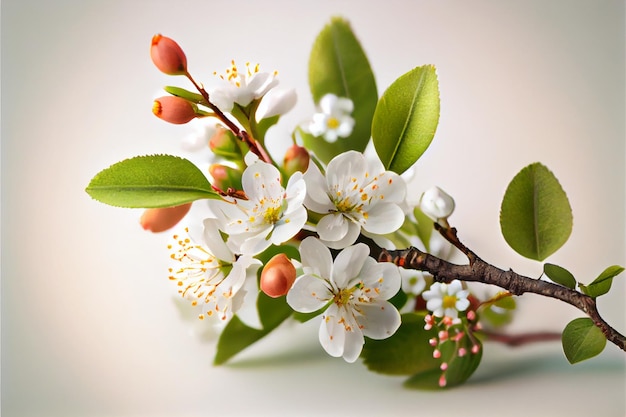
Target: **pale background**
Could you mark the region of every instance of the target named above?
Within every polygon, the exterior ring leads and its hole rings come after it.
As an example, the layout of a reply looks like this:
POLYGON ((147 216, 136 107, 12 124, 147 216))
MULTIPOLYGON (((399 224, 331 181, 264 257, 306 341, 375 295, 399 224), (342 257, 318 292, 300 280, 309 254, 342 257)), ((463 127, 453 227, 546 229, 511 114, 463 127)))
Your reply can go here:
MULTIPOLYGON (((4 0, 2 12, 2 416, 11 416, 400 415, 579 415, 624 416, 624 354, 610 344, 599 358, 571 368, 556 343, 511 350, 490 344, 485 347, 485 360, 468 385, 441 394, 403 390, 401 380, 369 373, 360 363, 351 365, 325 355, 317 341, 315 326, 285 326, 269 339, 245 352, 230 367, 211 367, 214 345, 200 324, 186 320, 174 300, 175 289, 167 279, 167 234, 151 235, 138 228, 139 211, 112 208, 91 200, 83 191, 92 175, 116 161, 136 155, 163 152, 182 154, 178 142, 190 129, 167 125, 150 114, 151 100, 163 84, 186 84, 163 76, 151 64, 148 53, 151 36, 159 32, 176 39, 187 52, 191 73, 206 80, 214 70, 223 71, 231 59, 259 61, 265 70, 279 69, 282 86, 298 88, 299 106, 282 121, 285 134, 313 110, 306 84, 307 60, 313 39, 333 14, 349 18, 371 61, 381 91, 397 77, 417 65, 436 64, 443 98, 441 120, 435 141, 418 165, 420 190, 437 183, 456 197, 458 210, 451 219, 465 242, 487 261, 537 277, 541 266, 521 259, 505 246, 497 221, 501 196, 510 179, 525 165, 540 160, 553 170, 569 195, 576 221, 570 241, 548 261, 568 267, 580 281, 589 282, 608 265, 625 263, 625 42, 623 1, 486 1, 241 1, 4 0)), ((511 330, 558 330, 581 313, 566 305, 530 295, 519 301, 523 315, 511 330)), ((614 291, 602 299, 601 312, 624 333, 624 276, 617 278, 614 291)))

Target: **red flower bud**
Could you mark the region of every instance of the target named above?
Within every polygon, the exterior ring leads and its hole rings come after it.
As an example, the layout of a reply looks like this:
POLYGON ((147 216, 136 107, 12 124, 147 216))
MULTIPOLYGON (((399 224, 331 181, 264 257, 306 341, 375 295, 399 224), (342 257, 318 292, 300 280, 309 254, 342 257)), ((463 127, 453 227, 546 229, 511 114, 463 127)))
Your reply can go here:
POLYGON ((165 208, 155 208, 146 210, 140 219, 140 223, 144 230, 148 230, 154 233, 162 232, 171 228, 177 224, 189 211, 192 203, 189 203, 178 206, 165 208))
POLYGON ((278 254, 271 259, 265 266, 261 274, 260 283, 261 290, 267 295, 273 298, 275 298, 286 295, 296 279, 296 269, 285 254, 278 254))
POLYGON ((185 75, 187 72, 187 63, 185 54, 177 43, 170 38, 158 34, 153 36, 151 44, 150 54, 153 62, 158 69, 164 73, 170 75, 185 75))
POLYGON ((153 101, 152 112, 161 119, 170 123, 177 124, 184 124, 190 121, 196 117, 195 107, 188 101, 179 97, 173 96, 164 96, 153 101))
POLYGON ((298 171, 305 173, 308 168, 310 157, 308 151, 304 148, 297 145, 292 145, 286 152, 283 163, 285 173, 289 176, 298 171))

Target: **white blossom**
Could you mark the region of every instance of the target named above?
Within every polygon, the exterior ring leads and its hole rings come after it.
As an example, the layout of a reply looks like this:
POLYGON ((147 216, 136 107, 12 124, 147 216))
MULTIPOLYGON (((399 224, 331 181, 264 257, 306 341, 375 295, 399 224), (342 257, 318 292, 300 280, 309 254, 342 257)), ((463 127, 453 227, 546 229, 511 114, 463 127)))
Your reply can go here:
POLYGON ((260 72, 260 68, 258 64, 254 65, 248 62, 243 73, 240 72, 234 61, 231 61, 231 67, 227 69, 225 75, 219 75, 219 79, 220 83, 210 92, 211 101, 221 110, 227 112, 231 111, 235 103, 243 107, 251 103, 253 100, 262 98, 269 91, 278 84, 277 72, 270 73, 264 72, 260 72))
POLYGON ((287 295, 287 302, 294 310, 305 313, 317 311, 328 305, 322 316, 319 331, 319 339, 322 346, 331 356, 342 357, 348 362, 354 362, 359 356, 365 341, 364 336, 374 339, 383 339, 392 336, 400 325, 400 315, 396 308, 387 300, 397 293, 400 287, 400 275, 396 266, 389 263, 378 263, 369 256, 369 248, 362 243, 346 248, 338 254, 334 262, 329 249, 316 238, 310 237, 301 242, 300 251, 304 274, 298 277, 287 295))
POLYGON ((256 112, 256 119, 257 121, 278 115, 283 115, 292 109, 295 105, 297 101, 296 89, 281 90, 277 89, 270 89, 263 98, 256 112))
POLYGON ((340 98, 333 94, 326 94, 321 99, 319 103, 319 112, 314 114, 308 128, 311 134, 315 136, 323 136, 325 140, 331 143, 335 142, 338 137, 346 138, 352 133, 355 121, 351 116, 354 106, 352 101, 347 98, 340 98))
POLYGON ((256 308, 256 298, 258 294, 256 271, 261 266, 261 262, 249 256, 235 256, 220 236, 215 219, 205 219, 204 224, 204 231, 199 238, 195 239, 191 236, 174 235, 175 243, 169 247, 172 251, 171 258, 176 264, 170 268, 170 280, 176 281, 179 294, 200 309, 199 319, 210 319, 214 324, 224 324, 236 314, 250 327, 261 327, 256 308))
POLYGON ((401 177, 390 171, 386 171, 378 159, 366 160, 363 154, 355 151, 348 151, 333 158, 328 164, 325 178, 315 163, 310 163, 307 171, 304 176, 307 186, 307 194, 304 204, 310 210, 324 215, 317 224, 316 230, 321 240, 328 246, 335 249, 344 248, 354 243, 363 229, 364 234, 381 235, 393 232, 401 226, 405 217, 401 205, 406 193, 406 187, 401 177))
POLYGON ((466 310, 470 304, 468 299, 469 291, 464 290, 460 281, 455 280, 448 284, 442 283, 433 283, 430 288, 422 293, 422 297, 427 301, 426 308, 430 311, 432 311, 434 316, 439 317, 449 317, 454 319, 458 318, 458 312, 466 310))
POLYGON ((233 251, 253 255, 260 253, 272 244, 279 245, 290 239, 301 230, 307 219, 307 212, 303 205, 306 192, 306 186, 302 173, 296 172, 289 178, 286 189, 281 184, 281 175, 277 168, 270 164, 258 160, 249 165, 244 171, 242 177, 242 187, 247 199, 233 198, 228 201, 210 200, 208 203, 212 211, 220 221, 220 229, 229 235, 229 242, 233 251))

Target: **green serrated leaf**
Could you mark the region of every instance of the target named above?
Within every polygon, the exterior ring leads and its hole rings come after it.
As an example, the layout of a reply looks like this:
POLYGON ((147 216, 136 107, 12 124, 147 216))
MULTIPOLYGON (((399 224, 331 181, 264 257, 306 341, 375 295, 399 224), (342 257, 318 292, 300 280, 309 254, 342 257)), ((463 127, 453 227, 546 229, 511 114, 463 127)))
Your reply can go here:
POLYGON ((306 133, 302 135, 304 146, 313 151, 323 162, 328 163, 334 156, 349 150, 364 151, 371 136, 371 124, 378 97, 375 79, 366 55, 347 21, 340 18, 333 18, 329 24, 325 26, 316 39, 309 58, 309 81, 311 93, 316 104, 325 95, 331 93, 341 97, 351 99, 354 105, 352 116, 355 121, 353 132, 349 137, 338 139, 334 144, 306 133))
POLYGON ((605 269, 591 284, 587 285, 580 284, 579 286, 581 290, 584 293, 594 298, 605 294, 610 290, 612 283, 613 278, 619 274, 624 271, 624 267, 618 265, 614 265, 605 269))
POLYGON ((541 261, 559 249, 567 240, 571 234, 573 221, 572 212, 567 196, 553 173, 546 167, 539 163, 534 163, 522 169, 513 179, 506 190, 501 206, 500 221, 502 233, 508 244, 519 254, 531 259, 541 261))
POLYGON ((214 360, 214 365, 219 365, 223 364, 246 348, 264 337, 290 316, 293 311, 286 302, 285 297, 271 298, 260 292, 257 305, 263 328, 259 329, 251 328, 242 323, 240 319, 236 316, 231 319, 222 332, 217 345, 217 351, 214 360))
POLYGON ((86 192, 93 198, 103 203, 118 207, 137 208, 158 208, 175 206, 201 199, 214 198, 221 198, 213 190, 205 175, 192 163, 184 158, 168 155, 151 155, 131 158, 117 163, 102 171, 95 176, 86 188, 86 192))
POLYGON ((562 334, 562 344, 564 352, 569 362, 573 364, 590 358, 602 353, 607 341, 601 330, 596 326, 590 318, 578 318, 570 322, 565 328, 562 334))
POLYGON ((566 269, 554 264, 546 263, 544 266, 544 274, 551 280, 556 283, 564 286, 571 289, 574 289, 576 285, 576 281, 574 276, 566 269))
POLYGON ((435 67, 430 64, 415 68, 397 79, 384 93, 377 105, 372 124, 372 139, 378 155, 386 168, 399 174, 405 171, 415 163, 427 149, 433 139, 439 121, 440 105, 438 82, 435 67))

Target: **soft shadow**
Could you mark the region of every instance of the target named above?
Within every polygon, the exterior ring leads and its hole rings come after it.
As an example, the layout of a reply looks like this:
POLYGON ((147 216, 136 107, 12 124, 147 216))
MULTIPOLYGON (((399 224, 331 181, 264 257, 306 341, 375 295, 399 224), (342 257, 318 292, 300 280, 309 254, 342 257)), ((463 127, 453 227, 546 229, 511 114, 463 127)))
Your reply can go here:
POLYGON ((510 353, 495 360, 489 360, 489 354, 486 352, 484 361, 467 384, 482 384, 486 382, 503 381, 530 375, 537 375, 549 373, 573 376, 583 374, 611 374, 626 375, 626 363, 623 358, 611 355, 591 359, 587 361, 572 365, 567 361, 562 352, 558 353, 554 352, 527 354, 522 357, 515 355, 516 349, 512 348, 510 353))

